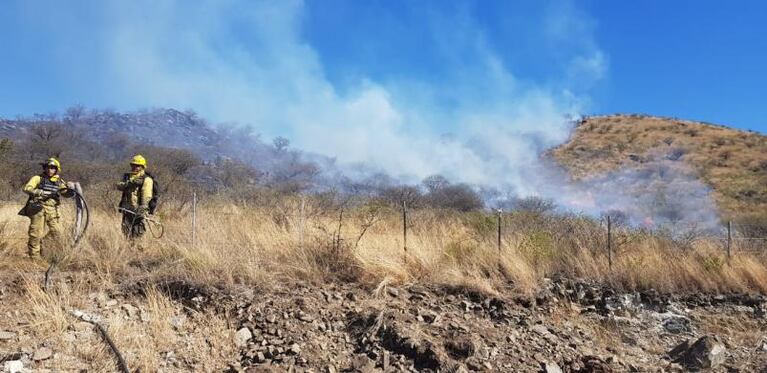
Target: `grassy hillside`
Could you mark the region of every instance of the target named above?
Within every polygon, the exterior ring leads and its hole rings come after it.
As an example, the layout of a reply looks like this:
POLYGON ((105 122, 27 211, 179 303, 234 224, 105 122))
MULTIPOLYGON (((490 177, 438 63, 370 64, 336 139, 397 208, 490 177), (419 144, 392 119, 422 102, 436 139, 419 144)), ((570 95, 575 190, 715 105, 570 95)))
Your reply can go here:
POLYGON ((611 115, 586 118, 579 123, 569 141, 551 152, 554 158, 571 171, 574 177, 580 179, 625 167, 637 167, 644 163, 661 159, 677 160, 686 163, 713 189, 713 196, 725 218, 762 214, 767 210, 767 137, 758 133, 742 131, 726 127, 691 121, 636 115, 611 115))

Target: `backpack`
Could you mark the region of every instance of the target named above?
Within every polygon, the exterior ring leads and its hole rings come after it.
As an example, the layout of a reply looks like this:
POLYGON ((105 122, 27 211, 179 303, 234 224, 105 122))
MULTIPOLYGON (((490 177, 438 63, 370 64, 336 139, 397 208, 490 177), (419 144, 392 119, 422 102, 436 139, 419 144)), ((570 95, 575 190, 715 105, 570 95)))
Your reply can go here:
MULTIPOLYGON (((157 178, 148 172, 145 171, 145 176, 151 177, 153 180, 152 194, 152 198, 148 201, 147 205, 149 209, 149 214, 154 214, 158 206, 158 202, 160 193, 159 190, 160 190, 159 185, 157 178)), ((126 182, 129 180, 131 173, 126 173, 123 177, 123 181, 126 182)), ((140 197, 143 193, 143 183, 138 192, 140 197)))

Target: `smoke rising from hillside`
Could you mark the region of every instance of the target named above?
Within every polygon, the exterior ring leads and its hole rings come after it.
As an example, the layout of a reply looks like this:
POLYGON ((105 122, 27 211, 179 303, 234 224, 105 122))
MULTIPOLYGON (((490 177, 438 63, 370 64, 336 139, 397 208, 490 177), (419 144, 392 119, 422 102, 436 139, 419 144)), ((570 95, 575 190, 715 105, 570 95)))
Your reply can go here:
POLYGON ((651 228, 665 226, 676 231, 714 231, 720 227, 718 215, 714 202, 710 195, 711 189, 700 181, 692 170, 679 161, 660 160, 647 163, 637 168, 625 168, 581 182, 574 183, 567 188, 565 204, 575 209, 580 209, 593 214, 600 213, 618 214, 625 218, 629 224, 651 228))
MULTIPOLYGON (((475 21, 470 4, 413 9, 426 34, 424 48, 437 57, 434 76, 426 77, 403 74, 353 75, 342 83, 330 80, 320 53, 306 41, 302 23, 308 7, 300 1, 262 2, 205 2, 189 6, 186 2, 170 0, 159 2, 145 0, 130 2, 105 2, 92 8, 83 22, 92 22, 100 28, 97 34, 71 27, 83 15, 65 5, 49 4, 61 9, 63 26, 54 32, 69 43, 96 38, 98 48, 82 48, 91 55, 77 56, 68 64, 76 64, 92 58, 100 67, 92 71, 64 65, 73 80, 94 82, 98 96, 113 103, 95 106, 114 106, 191 108, 218 123, 235 122, 249 125, 268 136, 284 135, 306 156, 317 153, 338 160, 332 164, 345 174, 359 179, 380 171, 410 184, 437 173, 451 180, 495 189, 505 196, 540 196, 554 199, 565 207, 593 213, 613 208, 629 211, 638 220, 647 212, 632 209, 632 203, 646 203, 625 193, 648 175, 618 173, 584 184, 567 184, 567 175, 540 158, 541 152, 567 140, 572 127, 571 119, 589 107, 588 90, 605 76, 608 61, 593 39, 593 21, 566 0, 542 6, 541 16, 534 34, 542 35, 540 49, 556 49, 550 64, 561 71, 543 79, 530 80, 513 73, 507 60, 475 21)), ((684 185, 695 193, 672 193, 673 199, 692 198, 691 207, 705 202, 697 191, 706 189, 701 185, 684 185)), ((667 181, 653 176, 650 186, 667 181)), ((667 188, 677 191, 676 179, 667 188)), ((247 154, 247 143, 237 152, 247 154)))
POLYGON ((481 185, 504 184, 523 196, 540 190, 540 152, 566 140, 571 126, 565 118, 581 111, 588 97, 575 93, 603 77, 606 60, 593 41, 588 20, 566 0, 546 10, 540 23, 541 33, 546 33, 552 44, 567 51, 561 63, 562 75, 546 83, 524 80, 512 73, 475 21, 467 4, 453 8, 423 11, 422 20, 431 32, 429 49, 440 58, 440 74, 432 79, 410 76, 358 77, 341 89, 325 77, 325 68, 317 52, 303 40, 301 21, 306 8, 302 2, 228 4, 211 3, 196 9, 169 0, 159 7, 150 2, 112 4, 106 11, 124 15, 104 37, 111 41, 105 58, 128 96, 143 106, 190 107, 216 121, 233 121, 250 124, 268 136, 284 135, 299 149, 336 158, 341 165, 361 164, 403 180, 416 181, 433 174, 441 174, 453 180, 481 185), (234 31, 244 31, 248 39, 230 37, 234 31))

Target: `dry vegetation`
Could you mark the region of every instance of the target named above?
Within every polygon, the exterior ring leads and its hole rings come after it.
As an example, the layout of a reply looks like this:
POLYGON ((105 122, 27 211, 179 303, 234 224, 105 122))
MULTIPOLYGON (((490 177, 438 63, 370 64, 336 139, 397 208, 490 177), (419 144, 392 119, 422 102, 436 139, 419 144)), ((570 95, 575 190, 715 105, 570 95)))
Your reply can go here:
POLYGON ((575 178, 584 178, 625 167, 632 167, 653 159, 670 158, 682 160, 696 171, 704 181, 712 187, 715 200, 726 217, 730 218, 765 213, 767 207, 767 137, 758 133, 742 131, 720 126, 681 120, 638 115, 613 115, 587 118, 580 122, 573 134, 570 141, 552 151, 554 158, 571 171, 575 178))
POLYGON ((0 307, 6 315, 0 329, 29 324, 33 339, 83 361, 104 362, 90 366, 95 372, 115 369, 108 351, 93 334, 90 345, 66 343, 66 337, 87 327, 67 313, 98 301, 102 293, 124 294, 141 285, 140 306, 150 319, 149 323, 123 318, 123 313, 106 315, 105 322, 125 353, 130 366, 156 372, 166 350, 190 361, 210 361, 205 370, 218 369, 235 358, 230 327, 222 314, 206 311, 192 312, 193 322, 176 326, 174 318, 185 317, 167 294, 156 290, 157 285, 176 280, 233 291, 245 288, 266 290, 297 284, 319 285, 336 282, 355 282, 372 289, 383 284, 420 283, 489 294, 534 295, 546 277, 561 276, 594 280, 627 290, 653 288, 663 292, 767 292, 767 261, 762 253, 738 247, 728 264, 719 239, 675 240, 658 233, 617 229, 615 237, 616 252, 612 271, 608 266, 604 226, 594 219, 572 215, 560 216, 519 212, 505 215, 503 240, 500 253, 496 245, 496 215, 427 209, 411 211, 407 251, 403 250, 401 213, 385 205, 372 203, 333 205, 315 198, 283 198, 267 209, 211 199, 198 205, 196 242, 192 245, 190 205, 177 203, 166 204, 162 216, 167 231, 161 239, 147 237, 133 246, 121 237, 117 214, 98 207, 93 213, 93 224, 80 248, 70 249, 54 276, 52 293, 41 290, 43 267, 28 262, 24 254, 25 218, 14 215, 18 206, 9 203, 0 209, 0 254, 4 259, 0 265, 3 280, 20 282, 12 307, 0 307))
MULTIPOLYGON (((190 205, 165 206, 162 218, 167 232, 161 239, 146 238, 133 247, 121 238, 117 214, 99 209, 93 213, 93 224, 80 248, 72 250, 60 270, 93 272, 104 286, 109 287, 133 278, 182 278, 196 282, 227 287, 240 284, 268 287, 276 283, 299 281, 318 283, 329 281, 353 281, 373 285, 385 280, 396 282, 422 282, 464 287, 488 293, 511 289, 520 293, 533 293, 543 278, 560 275, 597 280, 627 289, 654 288, 664 291, 714 291, 765 292, 767 288, 767 273, 761 252, 736 245, 732 260, 727 265, 721 237, 691 237, 675 239, 658 232, 624 229, 616 229, 613 270, 608 269, 605 228, 599 220, 581 216, 517 212, 503 215, 504 231, 500 253, 496 245, 496 215, 481 212, 467 213, 426 209, 412 211, 410 215, 407 251, 403 249, 401 212, 383 204, 364 202, 358 205, 331 205, 313 198, 285 198, 268 208, 208 200, 198 206, 196 243, 192 244, 190 205)), ((15 216, 17 205, 2 208, 0 243, 4 260, 0 268, 5 273, 31 270, 24 256, 25 218, 15 216)))
MULTIPOLYGON (((91 227, 78 248, 68 249, 54 276, 54 291, 46 293, 41 289, 44 267, 29 262, 24 252, 28 219, 15 215, 22 203, 17 186, 36 170, 22 147, 7 141, 0 144, 0 158, 15 165, 13 174, 3 175, 0 187, 0 269, 0 282, 13 283, 18 294, 4 295, 13 302, 0 301, 0 330, 28 324, 32 339, 53 345, 79 360, 96 362, 90 369, 96 371, 114 370, 108 351, 92 334, 93 344, 66 344, 65 338, 83 327, 68 311, 99 303, 103 294, 128 294, 141 299, 142 311, 150 315, 148 323, 124 318, 119 314, 105 315, 110 332, 125 351, 130 366, 153 372, 161 368, 159 357, 170 351, 182 358, 212 365, 193 365, 207 371, 224 368, 223 363, 236 359, 229 321, 222 312, 200 311, 179 313, 179 305, 156 287, 173 280, 235 292, 244 289, 268 290, 300 283, 319 287, 335 283, 354 283, 372 290, 388 284, 424 284, 487 294, 535 295, 547 278, 560 276, 598 282, 620 290, 654 289, 665 293, 698 292, 767 293, 767 260, 763 241, 735 241, 732 259, 726 258, 723 238, 616 227, 615 231, 613 265, 608 264, 605 222, 591 217, 552 213, 554 207, 534 203, 503 215, 502 245, 498 249, 496 215, 482 210, 482 201, 464 185, 452 185, 437 177, 425 180, 427 194, 414 187, 391 187, 375 195, 334 193, 310 194, 293 179, 279 185, 260 185, 240 176, 253 170, 232 162, 203 165, 192 153, 172 149, 134 146, 98 158, 88 157, 82 146, 63 150, 65 177, 83 182, 92 211, 91 227), (136 150, 150 155, 153 169, 165 185, 160 216, 166 235, 158 239, 148 236, 133 244, 121 236, 118 214, 110 209, 119 197, 109 186, 119 173, 114 165, 136 150), (198 190, 201 201, 197 209, 197 230, 193 241, 190 197, 192 189, 198 190), (403 240, 401 201, 415 207, 409 214, 407 248, 403 240), (189 183, 189 175, 201 176, 204 169, 208 185, 189 183), (181 317, 197 318, 188 324, 173 321, 181 317)), ((695 123, 643 117, 617 116, 586 119, 578 128, 572 140, 552 153, 579 178, 601 173, 651 157, 677 154, 711 184, 720 207, 727 212, 763 213, 767 205, 767 147, 764 136, 695 123)), ((45 141, 35 155, 50 154, 52 145, 45 141)), ((71 221, 71 201, 63 209, 65 222, 71 221)), ((36 144, 42 135, 33 135, 28 144, 36 144)))

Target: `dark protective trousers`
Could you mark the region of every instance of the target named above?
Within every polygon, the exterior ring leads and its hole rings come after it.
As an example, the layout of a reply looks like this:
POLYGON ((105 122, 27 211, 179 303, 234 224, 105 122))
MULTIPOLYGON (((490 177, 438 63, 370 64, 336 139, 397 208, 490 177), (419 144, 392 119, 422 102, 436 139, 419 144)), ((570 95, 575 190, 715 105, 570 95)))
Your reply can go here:
POLYGON ((143 217, 129 213, 123 212, 122 221, 122 229, 123 233, 127 238, 131 239, 138 238, 142 237, 146 230, 145 222, 143 217))

